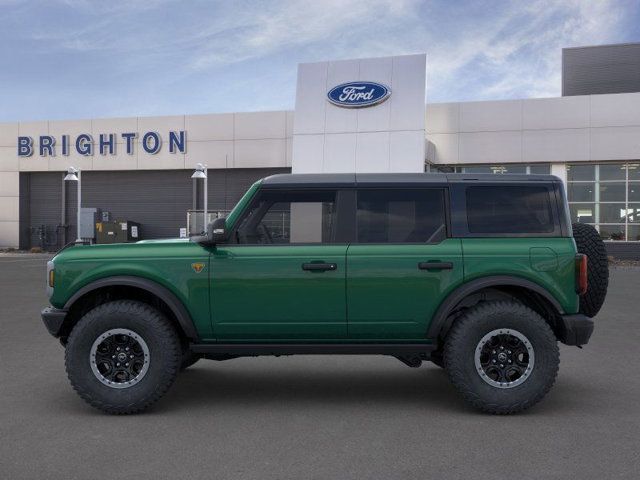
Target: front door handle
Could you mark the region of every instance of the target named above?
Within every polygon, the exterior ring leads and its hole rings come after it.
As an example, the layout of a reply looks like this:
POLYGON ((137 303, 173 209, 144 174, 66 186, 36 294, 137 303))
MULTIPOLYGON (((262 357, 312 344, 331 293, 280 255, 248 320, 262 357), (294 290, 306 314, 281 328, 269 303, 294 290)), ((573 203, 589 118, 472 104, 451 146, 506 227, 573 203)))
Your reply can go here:
POLYGON ((311 263, 302 263, 302 269, 309 271, 333 271, 337 269, 337 264, 333 263, 316 263, 311 262, 311 263))
POLYGON ((428 262, 422 262, 418 263, 418 268, 421 270, 449 270, 453 269, 453 262, 444 262, 430 261, 428 262))

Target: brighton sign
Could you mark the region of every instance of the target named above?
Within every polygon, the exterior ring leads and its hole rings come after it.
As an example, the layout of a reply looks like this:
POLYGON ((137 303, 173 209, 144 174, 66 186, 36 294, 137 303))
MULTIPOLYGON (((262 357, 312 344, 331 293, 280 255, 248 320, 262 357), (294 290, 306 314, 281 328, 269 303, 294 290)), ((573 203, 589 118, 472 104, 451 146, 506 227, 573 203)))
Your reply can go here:
POLYGON ((365 82, 351 82, 338 85, 331 89, 327 94, 328 101, 337 106, 347 108, 361 108, 376 105, 385 101, 391 94, 390 88, 380 83, 364 81, 365 82))
MULTIPOLYGON (((102 155, 115 155, 118 142, 117 135, 113 133, 94 135, 83 133, 73 138, 69 135, 62 135, 58 138, 50 135, 42 135, 38 137, 38 147, 34 147, 34 139, 29 136, 19 136, 17 143, 17 154, 21 157, 29 157, 35 154, 54 157, 58 153, 65 156, 69 155, 72 151, 84 156, 92 156, 96 152, 102 155)), ((147 154, 156 154, 161 150, 163 143, 162 137, 156 132, 149 131, 141 135, 135 132, 128 132, 119 134, 127 155, 133 155, 135 151, 136 139, 140 137, 140 145, 147 154)), ((168 137, 169 153, 186 153, 186 131, 170 131, 168 137)))

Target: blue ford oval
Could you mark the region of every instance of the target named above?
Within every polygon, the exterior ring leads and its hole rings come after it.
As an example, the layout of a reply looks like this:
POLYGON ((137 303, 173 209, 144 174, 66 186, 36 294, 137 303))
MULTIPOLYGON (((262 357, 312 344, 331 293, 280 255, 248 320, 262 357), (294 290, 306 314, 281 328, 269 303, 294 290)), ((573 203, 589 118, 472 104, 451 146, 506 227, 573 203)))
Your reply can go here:
POLYGON ((328 100, 335 105, 347 108, 358 108, 371 106, 385 101, 391 94, 390 88, 382 84, 371 82, 350 82, 333 87, 327 94, 328 100))

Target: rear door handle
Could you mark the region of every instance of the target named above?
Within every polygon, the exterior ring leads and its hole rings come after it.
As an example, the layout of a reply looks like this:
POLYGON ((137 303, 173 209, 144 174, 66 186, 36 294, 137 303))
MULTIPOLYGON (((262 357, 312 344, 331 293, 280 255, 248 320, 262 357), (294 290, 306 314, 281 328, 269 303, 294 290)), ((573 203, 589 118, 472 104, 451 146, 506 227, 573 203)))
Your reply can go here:
POLYGON ((428 262, 422 262, 418 263, 418 268, 421 270, 449 270, 453 269, 453 262, 442 262, 430 261, 428 262))
POLYGON ((315 263, 302 263, 302 270, 313 271, 332 271, 337 269, 337 263, 315 263))

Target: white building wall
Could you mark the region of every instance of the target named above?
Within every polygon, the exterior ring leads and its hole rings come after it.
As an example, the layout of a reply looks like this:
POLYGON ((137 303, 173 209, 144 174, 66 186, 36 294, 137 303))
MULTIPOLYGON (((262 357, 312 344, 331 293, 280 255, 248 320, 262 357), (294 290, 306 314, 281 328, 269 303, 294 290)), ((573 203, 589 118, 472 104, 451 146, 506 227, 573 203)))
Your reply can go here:
POLYGON ((503 163, 556 163, 590 161, 627 160, 640 159, 640 93, 562 97, 558 98, 435 104, 428 104, 426 110, 426 138, 436 146, 431 151, 429 161, 436 164, 503 163))
POLYGON ((426 56, 422 54, 404 56, 299 64, 297 83, 295 116, 292 145, 293 150, 292 169, 294 173, 336 172, 389 172, 394 171, 423 172, 425 155, 424 114, 426 75, 426 56), (387 85, 392 90, 389 99, 380 104, 365 108, 344 108, 331 104, 327 99, 327 92, 337 85, 351 81, 372 81, 387 85))

